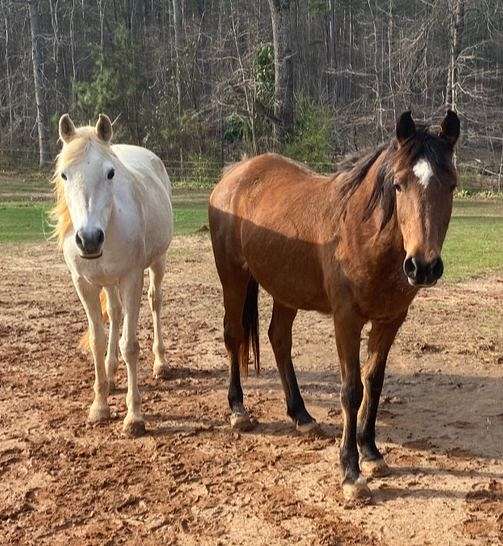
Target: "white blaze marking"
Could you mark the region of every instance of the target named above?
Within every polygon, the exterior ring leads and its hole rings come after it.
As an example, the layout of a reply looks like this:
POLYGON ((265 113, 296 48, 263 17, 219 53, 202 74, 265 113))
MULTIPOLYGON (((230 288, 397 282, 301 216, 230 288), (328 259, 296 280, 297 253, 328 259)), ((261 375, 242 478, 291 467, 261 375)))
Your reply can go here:
POLYGON ((418 179, 420 184, 427 188, 428 183, 433 174, 432 168, 430 164, 426 159, 422 158, 414 165, 413 170, 414 173, 418 179))

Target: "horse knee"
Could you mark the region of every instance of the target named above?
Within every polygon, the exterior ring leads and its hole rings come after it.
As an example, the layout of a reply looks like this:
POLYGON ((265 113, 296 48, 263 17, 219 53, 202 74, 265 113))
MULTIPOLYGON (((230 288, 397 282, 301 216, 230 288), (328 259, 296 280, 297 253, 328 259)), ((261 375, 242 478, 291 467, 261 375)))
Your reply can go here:
POLYGON ((224 342, 228 350, 235 350, 244 339, 244 329, 242 325, 232 324, 228 321, 224 321, 224 342))
POLYGON ((106 342, 105 332, 102 324, 90 325, 89 330, 89 341, 91 347, 95 346, 98 353, 102 353, 105 346, 106 342))
POLYGON ((107 311, 109 315, 110 322, 117 323, 119 323, 122 317, 122 310, 121 306, 117 304, 110 307, 107 311))
POLYGON ((358 381, 351 385, 345 384, 341 387, 341 403, 343 407, 348 409, 353 412, 357 412, 360 407, 363 397, 363 385, 361 381, 358 381))
POLYGON ((119 346, 123 357, 126 362, 137 359, 139 355, 139 344, 137 340, 130 340, 123 338, 120 339, 119 346))

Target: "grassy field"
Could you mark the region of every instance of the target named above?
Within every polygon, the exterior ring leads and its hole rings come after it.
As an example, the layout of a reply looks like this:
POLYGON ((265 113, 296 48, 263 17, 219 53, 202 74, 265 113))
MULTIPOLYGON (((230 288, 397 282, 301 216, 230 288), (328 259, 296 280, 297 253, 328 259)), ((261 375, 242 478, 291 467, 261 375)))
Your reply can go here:
MULTIPOLYGON (((52 206, 48 201, 17 201, 0 202, 0 243, 13 242, 32 242, 46 239, 50 236, 51 228, 48 222, 47 214, 52 206)), ((173 203, 175 222, 175 234, 184 235, 194 233, 207 223, 207 194, 188 193, 183 193, 174 196, 173 203)))
MULTIPOLYGON (((446 270, 446 279, 457 280, 503 270, 503 200, 498 199, 485 201, 473 199, 455 200, 454 211, 445 245, 443 254, 446 270)), ((11 182, 9 177, 0 177, 0 243, 33 242, 48 239, 51 230, 47 220, 47 213, 50 208, 48 185, 38 178, 17 179, 11 182)), ((175 235, 194 234, 207 224, 207 206, 208 192, 180 190, 175 190, 173 198, 173 204, 175 219, 175 235)))

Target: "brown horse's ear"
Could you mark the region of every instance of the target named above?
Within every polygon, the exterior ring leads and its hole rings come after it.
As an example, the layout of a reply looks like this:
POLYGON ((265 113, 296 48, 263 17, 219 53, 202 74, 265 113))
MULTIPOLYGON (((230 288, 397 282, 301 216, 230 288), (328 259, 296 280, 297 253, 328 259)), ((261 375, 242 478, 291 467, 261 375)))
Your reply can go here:
POLYGON ((59 136, 62 141, 67 144, 74 138, 76 131, 74 124, 69 115, 70 114, 66 114, 62 115, 59 121, 59 136))
POLYGON ((453 148, 456 143, 460 134, 460 121, 456 113, 452 110, 448 110, 444 119, 441 125, 439 136, 446 140, 453 148))
POLYGON ((100 114, 96 126, 96 131, 99 138, 106 143, 108 143, 111 141, 113 133, 112 124, 109 117, 104 114, 100 114))
POLYGON ((407 112, 402 113, 397 121, 396 130, 396 137, 399 143, 402 144, 407 140, 415 135, 416 131, 416 127, 410 111, 405 111, 407 112))

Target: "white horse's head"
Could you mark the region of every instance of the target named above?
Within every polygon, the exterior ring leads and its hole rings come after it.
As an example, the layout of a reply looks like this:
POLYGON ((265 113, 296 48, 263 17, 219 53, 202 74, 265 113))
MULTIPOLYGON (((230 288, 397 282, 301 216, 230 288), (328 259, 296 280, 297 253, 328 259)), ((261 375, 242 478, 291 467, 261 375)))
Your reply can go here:
POLYGON ((75 235, 75 243, 82 258, 95 259, 101 256, 112 208, 113 188, 117 178, 116 173, 120 168, 120 164, 110 148, 110 142, 113 134, 111 120, 105 115, 101 113, 95 127, 83 127, 76 129, 68 114, 64 114, 59 121, 59 136, 64 144, 56 166, 56 176, 59 180, 60 188, 59 192, 64 198, 75 235))

